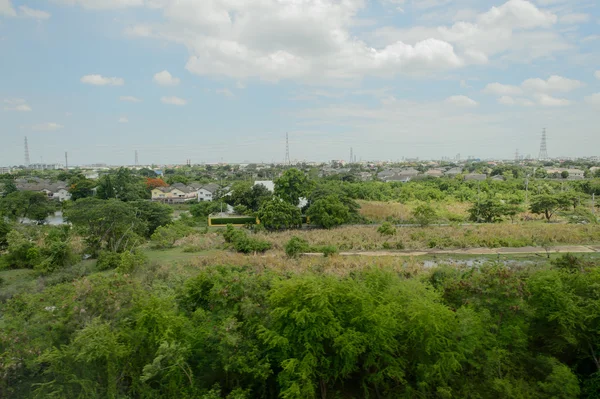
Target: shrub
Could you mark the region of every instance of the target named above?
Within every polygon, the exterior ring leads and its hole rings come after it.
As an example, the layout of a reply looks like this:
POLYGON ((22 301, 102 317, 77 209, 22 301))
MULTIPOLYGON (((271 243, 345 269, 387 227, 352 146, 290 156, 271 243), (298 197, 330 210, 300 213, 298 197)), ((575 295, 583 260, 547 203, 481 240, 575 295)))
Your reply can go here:
POLYGON ((152 233, 151 240, 154 248, 161 249, 165 249, 173 247, 176 241, 192 233, 194 229, 182 223, 173 223, 173 224, 157 228, 153 235, 152 233))
POLYGON ((211 218, 211 224, 217 226, 224 225, 228 225, 230 224, 235 225, 256 224, 256 217, 228 217, 226 218, 211 218))
POLYGON ((381 235, 388 236, 393 236, 397 233, 396 229, 392 224, 388 222, 384 222, 377 230, 381 235))
POLYGON ((327 246, 315 247, 315 250, 316 248, 318 252, 324 253, 322 254, 326 257, 328 257, 339 253, 339 248, 333 245, 325 245, 327 246))
POLYGON ((22 268, 26 268, 33 269, 40 261, 40 250, 32 241, 16 230, 12 230, 6 235, 7 249, 7 255, 0 257, 0 269, 5 268, 17 269, 22 268))
POLYGON ((120 266, 121 254, 115 252, 107 251, 101 251, 98 256, 97 262, 97 266, 98 270, 102 271, 116 268, 120 266))
POLYGON ((142 253, 138 251, 134 251, 132 252, 125 252, 120 254, 120 258, 119 263, 117 267, 117 270, 122 273, 129 273, 138 267, 144 265, 147 261, 147 257, 142 253))
POLYGON ((421 226, 424 227, 429 225, 437 220, 437 214, 435 210, 431 205, 427 204, 420 204, 413 210, 412 215, 415 222, 421 226))
POLYGON ((266 241, 250 237, 248 235, 245 231, 235 228, 231 225, 228 225, 226 230, 223 234, 226 242, 230 244, 238 252, 249 254, 247 253, 265 252, 271 248, 271 244, 266 241))
POLYGON ((310 251, 310 246, 307 240, 294 236, 285 244, 285 251, 287 256, 291 258, 296 257, 299 255, 310 251))

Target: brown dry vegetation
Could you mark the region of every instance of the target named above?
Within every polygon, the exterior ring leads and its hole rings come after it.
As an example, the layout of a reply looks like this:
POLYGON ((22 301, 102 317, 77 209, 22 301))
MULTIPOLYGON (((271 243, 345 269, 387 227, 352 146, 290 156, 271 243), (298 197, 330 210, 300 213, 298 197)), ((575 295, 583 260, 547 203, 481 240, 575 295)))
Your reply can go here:
POLYGON ((431 248, 460 248, 483 247, 491 248, 504 247, 516 247, 573 244, 587 244, 600 243, 600 226, 594 225, 552 224, 540 223, 505 224, 487 224, 467 226, 434 226, 426 228, 412 227, 401 227, 397 229, 397 235, 390 238, 377 233, 377 226, 350 226, 329 230, 297 230, 274 233, 260 233, 259 237, 272 242, 274 250, 283 250, 286 242, 293 236, 299 236, 305 239, 312 245, 334 245, 344 252, 350 250, 357 251, 376 250, 396 248, 396 243, 401 243, 406 250, 419 250, 431 248))
POLYGON ((393 256, 384 256, 374 259, 356 256, 350 257, 333 256, 325 258, 321 257, 302 257, 295 259, 290 259, 282 253, 272 253, 265 255, 250 256, 226 251, 219 251, 208 254, 202 254, 182 262, 169 262, 159 261, 151 262, 152 275, 165 279, 179 279, 183 281, 190 276, 197 274, 199 270, 209 266, 221 265, 244 266, 261 272, 267 270, 288 273, 299 273, 310 271, 326 274, 343 275, 368 268, 375 268, 393 270, 406 276, 413 276, 428 269, 423 266, 423 261, 413 257, 401 258, 393 256))
MULTIPOLYGON (((411 202, 407 203, 391 202, 363 201, 359 200, 360 210, 360 214, 369 220, 378 221, 385 221, 410 222, 412 218, 412 212, 419 202, 411 202)), ((432 202, 431 204, 437 212, 439 217, 440 221, 462 221, 466 220, 468 216, 467 211, 472 204, 465 202, 432 202)))

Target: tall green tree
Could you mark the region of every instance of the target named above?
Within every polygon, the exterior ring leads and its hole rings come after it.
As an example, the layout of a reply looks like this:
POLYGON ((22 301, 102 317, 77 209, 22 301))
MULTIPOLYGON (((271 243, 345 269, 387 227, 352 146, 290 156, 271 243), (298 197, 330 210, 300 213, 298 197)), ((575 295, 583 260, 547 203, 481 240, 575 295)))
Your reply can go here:
POLYGON ((94 198, 85 198, 78 201, 65 211, 65 219, 80 230, 91 250, 97 252, 103 248, 113 252, 120 252, 131 249, 140 243, 140 236, 146 235, 147 223, 138 214, 135 207, 130 204, 115 199, 105 200, 94 198))
POLYGON ((28 191, 18 191, 10 194, 0 200, 0 213, 13 220, 20 218, 27 218, 38 222, 39 223, 43 223, 47 217, 55 211, 55 206, 44 193, 28 191))
POLYGON ((327 229, 347 223, 350 219, 350 213, 347 207, 335 196, 330 196, 320 199, 311 204, 306 215, 310 217, 310 223, 327 229))
POLYGON ((275 195, 289 203, 296 206, 300 203, 300 198, 307 198, 312 188, 313 184, 303 172, 297 169, 292 168, 285 171, 281 177, 275 181, 275 195))
POLYGON ((79 178, 71 180, 69 190, 68 190, 71 195, 72 200, 76 201, 77 200, 83 198, 91 197, 93 194, 93 190, 97 184, 93 181, 84 177, 79 178))
POLYGON ((531 200, 530 209, 532 213, 537 214, 543 214, 548 222, 549 222, 556 212, 569 206, 568 201, 563 197, 559 195, 551 194, 543 194, 534 196, 531 200))
POLYGON ((300 227, 302 224, 301 212, 299 208, 277 197, 263 203, 257 213, 257 215, 262 225, 269 230, 277 230, 295 228, 300 227))

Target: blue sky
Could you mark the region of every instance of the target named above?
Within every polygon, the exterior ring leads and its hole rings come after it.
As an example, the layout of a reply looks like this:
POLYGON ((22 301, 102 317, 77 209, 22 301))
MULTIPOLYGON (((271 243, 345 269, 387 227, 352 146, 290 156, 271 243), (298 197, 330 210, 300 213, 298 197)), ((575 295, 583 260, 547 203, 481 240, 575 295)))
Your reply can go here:
POLYGON ((28 136, 32 161, 62 162, 67 150, 71 164, 105 163, 131 164, 137 149, 141 163, 256 162, 282 161, 285 154, 285 133, 289 132, 291 159, 317 161, 348 158, 351 146, 359 159, 398 160, 404 157, 434 159, 456 155, 511 159, 517 149, 524 155, 538 153, 542 128, 548 128, 549 156, 600 156, 600 5, 594 0, 183 0, 0 0, 0 165, 23 164, 23 137, 28 136))

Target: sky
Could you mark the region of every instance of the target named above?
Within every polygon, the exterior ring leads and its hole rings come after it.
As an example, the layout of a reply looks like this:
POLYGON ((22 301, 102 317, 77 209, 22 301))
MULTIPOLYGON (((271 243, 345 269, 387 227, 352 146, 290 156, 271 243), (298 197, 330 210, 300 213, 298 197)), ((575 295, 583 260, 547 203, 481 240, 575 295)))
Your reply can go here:
POLYGON ((446 157, 512 159, 516 154, 538 156, 543 127, 547 129, 549 157, 600 156, 600 4, 595 0, 105 0, 0 0, 0 166, 24 164, 24 137, 28 137, 31 162, 64 163, 65 150, 69 155, 69 164, 133 164, 136 150, 141 164, 240 162, 280 162, 284 159, 287 133, 291 160, 324 161, 350 158, 350 148, 359 160, 439 159, 446 157))

